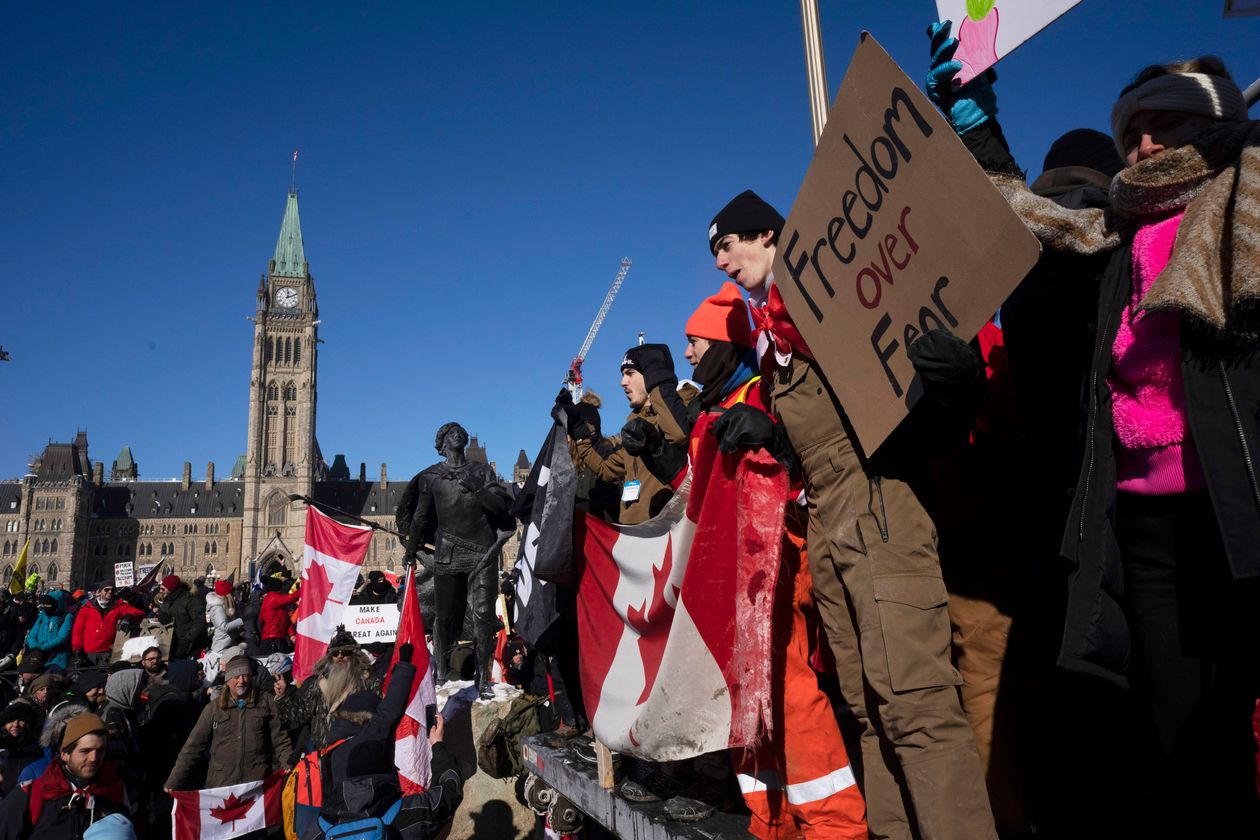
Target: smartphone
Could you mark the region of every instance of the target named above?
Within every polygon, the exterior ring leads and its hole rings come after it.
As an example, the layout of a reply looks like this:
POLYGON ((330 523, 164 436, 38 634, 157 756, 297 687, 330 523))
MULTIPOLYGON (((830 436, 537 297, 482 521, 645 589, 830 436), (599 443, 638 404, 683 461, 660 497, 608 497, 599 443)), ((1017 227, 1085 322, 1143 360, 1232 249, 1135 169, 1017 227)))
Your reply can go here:
POLYGON ((425 708, 426 724, 427 730, 431 731, 436 725, 436 717, 437 713, 436 704, 427 704, 425 708))

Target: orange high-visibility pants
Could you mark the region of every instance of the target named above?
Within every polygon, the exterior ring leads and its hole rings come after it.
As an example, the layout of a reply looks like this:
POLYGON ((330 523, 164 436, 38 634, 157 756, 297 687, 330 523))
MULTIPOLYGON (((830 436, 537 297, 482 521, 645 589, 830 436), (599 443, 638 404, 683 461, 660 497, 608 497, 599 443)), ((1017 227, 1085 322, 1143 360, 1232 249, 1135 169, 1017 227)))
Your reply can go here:
POLYGON ((803 528, 792 527, 795 511, 789 511, 774 607, 772 692, 774 730, 758 748, 732 751, 732 760, 746 805, 753 812, 748 832, 764 840, 787 840, 791 838, 819 838, 866 840, 865 803, 856 783, 830 701, 818 686, 817 676, 809 664, 810 648, 806 613, 813 609, 812 583, 804 548, 803 528))

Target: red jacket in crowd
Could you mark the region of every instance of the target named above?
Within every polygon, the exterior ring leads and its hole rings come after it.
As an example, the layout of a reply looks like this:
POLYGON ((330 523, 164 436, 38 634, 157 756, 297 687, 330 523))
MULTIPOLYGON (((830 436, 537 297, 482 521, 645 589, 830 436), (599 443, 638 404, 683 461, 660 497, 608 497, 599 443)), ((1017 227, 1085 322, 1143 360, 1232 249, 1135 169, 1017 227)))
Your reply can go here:
POLYGON ((298 603, 299 593, 284 594, 276 592, 268 592, 263 599, 260 611, 260 635, 263 640, 272 639, 283 639, 289 636, 292 625, 290 614, 291 608, 298 603))
POLYGON ((118 624, 123 618, 144 618, 145 612, 116 598, 107 610, 101 607, 96 598, 92 598, 79 609, 72 631, 72 650, 93 654, 112 651, 118 624))

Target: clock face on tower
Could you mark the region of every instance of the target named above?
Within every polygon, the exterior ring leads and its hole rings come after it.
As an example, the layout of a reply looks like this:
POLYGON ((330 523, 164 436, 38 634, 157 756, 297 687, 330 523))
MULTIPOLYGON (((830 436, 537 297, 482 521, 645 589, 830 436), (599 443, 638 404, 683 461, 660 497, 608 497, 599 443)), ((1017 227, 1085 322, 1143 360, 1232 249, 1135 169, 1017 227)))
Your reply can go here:
POLYGON ((291 308, 296 306, 298 301, 298 294, 295 288, 285 287, 276 292, 275 298, 275 302, 279 307, 291 308))

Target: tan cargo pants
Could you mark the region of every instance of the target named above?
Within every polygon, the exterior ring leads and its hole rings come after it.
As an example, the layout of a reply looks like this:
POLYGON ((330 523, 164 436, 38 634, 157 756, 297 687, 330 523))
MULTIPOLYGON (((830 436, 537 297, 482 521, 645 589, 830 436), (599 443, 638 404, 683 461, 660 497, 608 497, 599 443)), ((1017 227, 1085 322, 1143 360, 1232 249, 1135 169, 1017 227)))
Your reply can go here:
POLYGON ((808 553, 816 600, 836 663, 842 694, 863 728, 861 738, 862 778, 871 837, 934 840, 993 840, 997 838, 974 737, 958 698, 959 675, 950 662, 951 629, 932 522, 909 487, 900 481, 867 476, 849 439, 835 401, 813 365, 798 357, 775 374, 771 402, 801 460, 809 499, 808 553))

